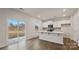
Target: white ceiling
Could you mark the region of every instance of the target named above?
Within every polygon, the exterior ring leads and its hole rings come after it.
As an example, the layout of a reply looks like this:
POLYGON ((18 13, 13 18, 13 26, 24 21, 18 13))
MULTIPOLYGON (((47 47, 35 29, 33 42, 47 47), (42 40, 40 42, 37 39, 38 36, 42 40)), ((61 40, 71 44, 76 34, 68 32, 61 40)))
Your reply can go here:
POLYGON ((34 17, 38 18, 42 20, 52 19, 58 17, 66 17, 71 16, 78 10, 74 8, 20 8, 17 10, 19 10, 34 17))

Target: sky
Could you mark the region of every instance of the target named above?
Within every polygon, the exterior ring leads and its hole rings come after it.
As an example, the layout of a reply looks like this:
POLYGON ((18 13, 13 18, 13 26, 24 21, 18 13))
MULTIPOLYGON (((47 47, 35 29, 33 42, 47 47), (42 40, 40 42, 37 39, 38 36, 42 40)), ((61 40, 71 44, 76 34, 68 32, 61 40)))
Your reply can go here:
POLYGON ((14 26, 15 25, 17 24, 17 20, 15 19, 12 19, 8 20, 9 25, 11 22, 14 26))
POLYGON ((19 24, 23 24, 21 23, 25 24, 24 23, 23 21, 17 21, 16 19, 12 19, 8 20, 9 25, 11 22, 13 25, 17 25, 18 23, 19 22, 19 24))

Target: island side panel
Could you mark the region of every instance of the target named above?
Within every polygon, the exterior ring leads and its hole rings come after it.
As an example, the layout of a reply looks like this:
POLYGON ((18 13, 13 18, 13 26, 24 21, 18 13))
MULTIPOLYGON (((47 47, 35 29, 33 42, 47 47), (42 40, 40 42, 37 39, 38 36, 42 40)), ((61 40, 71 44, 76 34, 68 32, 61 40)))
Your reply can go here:
POLYGON ((52 42, 60 44, 63 44, 63 34, 61 33, 52 33, 44 32, 40 32, 39 35, 39 39, 52 42))

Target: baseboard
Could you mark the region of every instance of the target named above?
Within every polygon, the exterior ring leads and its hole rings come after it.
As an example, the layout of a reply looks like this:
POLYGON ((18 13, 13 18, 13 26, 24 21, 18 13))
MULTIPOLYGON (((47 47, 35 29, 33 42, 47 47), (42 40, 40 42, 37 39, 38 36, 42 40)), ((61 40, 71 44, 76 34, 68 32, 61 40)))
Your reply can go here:
POLYGON ((8 46, 8 44, 4 45, 1 45, 0 48, 3 48, 8 46))
POLYGON ((37 37, 35 37, 27 39, 28 40, 40 38, 39 37, 38 35, 37 37))

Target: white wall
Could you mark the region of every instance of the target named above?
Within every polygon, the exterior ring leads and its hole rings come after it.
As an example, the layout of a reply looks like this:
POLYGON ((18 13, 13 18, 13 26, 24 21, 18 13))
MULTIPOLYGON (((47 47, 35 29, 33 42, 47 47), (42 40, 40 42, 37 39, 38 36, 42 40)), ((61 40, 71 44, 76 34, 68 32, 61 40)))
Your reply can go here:
POLYGON ((27 33, 27 39, 34 38, 32 37, 37 37, 38 35, 38 31, 40 31, 42 27, 41 26, 42 22, 39 20, 37 20, 33 18, 34 19, 30 19, 28 22, 28 26, 27 24, 28 29, 28 32, 27 30, 27 29, 25 30, 29 33, 27 33), (39 28, 39 30, 37 31, 35 30, 35 26, 36 24, 39 28))
POLYGON ((9 20, 9 19, 18 19, 18 20, 23 20, 26 23, 26 39, 29 39, 35 37, 38 35, 36 33, 35 30, 34 30, 35 28, 33 26, 34 23, 38 23, 39 26, 41 24, 41 21, 40 20, 34 19, 34 18, 32 19, 33 18, 21 12, 19 12, 20 11, 14 10, 14 9, 2 9, 2 8, 0 9, 0 47, 6 46, 7 45, 7 35, 9 34, 7 33, 7 20, 9 20), (34 22, 33 21, 34 21, 34 22), (32 22, 33 22, 33 23, 32 22))
POLYGON ((78 42, 78 46, 79 44, 79 9, 74 15, 72 18, 72 27, 73 39, 78 42))
POLYGON ((6 23, 5 19, 6 17, 4 16, 6 15, 2 16, 3 14, 0 9, 0 47, 2 47, 6 45, 7 44, 6 40, 7 42, 6 37, 6 29, 5 31, 6 27, 6 23), (4 18, 4 17, 5 17, 5 18, 4 18))

